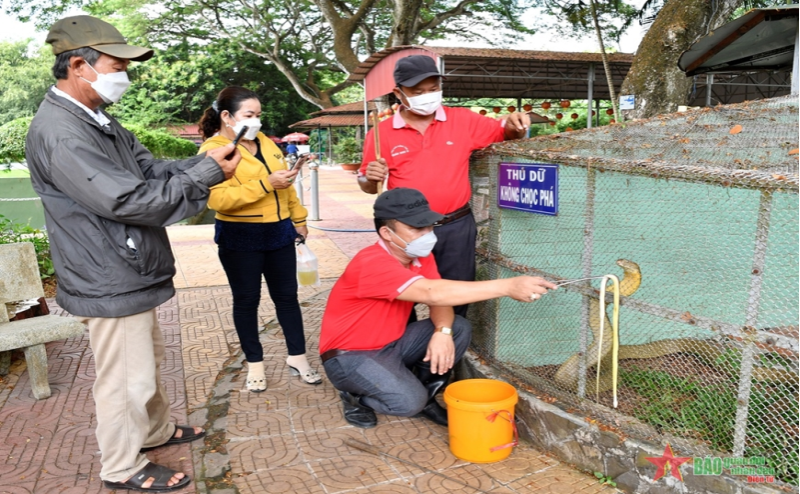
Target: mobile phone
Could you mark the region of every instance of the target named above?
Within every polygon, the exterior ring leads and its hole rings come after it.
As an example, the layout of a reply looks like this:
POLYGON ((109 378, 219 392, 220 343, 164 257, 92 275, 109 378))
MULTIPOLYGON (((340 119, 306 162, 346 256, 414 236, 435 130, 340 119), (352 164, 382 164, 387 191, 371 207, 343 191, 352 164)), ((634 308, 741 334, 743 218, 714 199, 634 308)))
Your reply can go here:
POLYGON ((297 167, 299 163, 304 162, 307 157, 311 156, 312 153, 308 152, 306 152, 298 155, 296 160, 288 166, 288 171, 292 171, 296 167, 297 167))
POLYGON ((234 149, 230 154, 225 157, 226 160, 229 160, 234 156, 235 152, 235 148, 238 144, 240 140, 247 131, 248 131, 249 127, 247 126, 243 126, 233 141, 234 149))

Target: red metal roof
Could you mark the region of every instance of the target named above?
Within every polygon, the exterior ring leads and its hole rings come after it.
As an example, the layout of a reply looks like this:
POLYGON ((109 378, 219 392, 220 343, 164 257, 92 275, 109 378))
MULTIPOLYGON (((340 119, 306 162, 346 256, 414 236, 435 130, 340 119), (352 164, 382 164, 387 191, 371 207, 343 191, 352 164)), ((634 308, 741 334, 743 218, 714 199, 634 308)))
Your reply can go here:
POLYGON ((364 126, 363 105, 361 114, 348 114, 326 115, 320 116, 310 119, 297 122, 289 126, 291 128, 306 128, 329 127, 351 127, 364 126))
POLYGON ((197 124, 188 124, 186 125, 180 125, 170 126, 169 130, 176 133, 181 137, 188 138, 198 136, 200 136, 199 125, 197 124))

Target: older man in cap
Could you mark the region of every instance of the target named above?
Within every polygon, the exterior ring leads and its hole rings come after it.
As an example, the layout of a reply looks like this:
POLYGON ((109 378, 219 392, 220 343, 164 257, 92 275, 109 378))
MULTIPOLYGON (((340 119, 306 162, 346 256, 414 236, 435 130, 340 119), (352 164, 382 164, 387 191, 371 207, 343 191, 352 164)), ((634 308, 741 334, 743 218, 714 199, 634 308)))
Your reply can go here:
POLYGON ((556 286, 541 278, 525 276, 487 281, 454 281, 441 279, 437 267, 438 260, 429 255, 437 241, 433 225, 444 217, 432 210, 424 195, 415 189, 396 188, 380 194, 374 205, 375 226, 379 237, 378 242, 356 254, 332 289, 322 321, 320 340, 321 359, 329 379, 340 392, 346 421, 355 426, 366 428, 377 425, 376 412, 400 416, 422 415, 441 425, 447 425, 447 413, 434 398, 447 382, 452 368, 466 352, 471 336, 471 326, 467 320, 454 314, 453 306, 507 296, 522 302, 532 302, 556 286), (430 319, 408 323, 409 314, 415 303, 427 304, 430 309, 430 319))
POLYGON ((171 424, 168 397, 158 370, 164 358, 164 339, 157 321, 156 307, 174 296, 174 263, 165 226, 200 212, 206 204, 210 187, 231 177, 241 156, 232 144, 183 161, 156 160, 129 131, 101 109, 101 105, 117 102, 130 84, 126 71, 131 61, 147 61, 153 54, 153 50, 128 44, 114 26, 91 16, 75 16, 56 21, 47 36, 56 58, 52 73, 58 81, 47 93, 31 124, 26 143, 26 155, 34 188, 42 199, 54 266, 58 277, 57 303, 88 326, 97 375, 93 389, 97 418, 96 434, 101 453, 100 477, 108 488, 158 492, 180 489, 191 481, 185 474, 150 462, 142 452, 162 446, 192 441, 206 434, 201 428, 171 424))
MULTIPOLYGON (((442 105, 442 78, 434 60, 426 55, 414 55, 398 59, 394 71, 394 95, 403 104, 395 116, 380 123, 380 159, 376 159, 373 129, 368 133, 365 140, 362 165, 359 171, 358 183, 363 191, 372 194, 377 193, 377 185, 388 177, 387 188, 408 187, 420 190, 430 202, 432 209, 445 217, 437 223, 435 230, 439 240, 433 252, 441 275, 445 279, 470 281, 475 279, 475 254, 476 224, 470 208, 471 187, 469 180, 469 160, 472 152, 495 142, 524 137, 531 118, 525 113, 516 112, 499 121, 476 113, 466 108, 450 108, 442 105)), ((467 305, 454 308, 457 315, 466 316, 467 305)))

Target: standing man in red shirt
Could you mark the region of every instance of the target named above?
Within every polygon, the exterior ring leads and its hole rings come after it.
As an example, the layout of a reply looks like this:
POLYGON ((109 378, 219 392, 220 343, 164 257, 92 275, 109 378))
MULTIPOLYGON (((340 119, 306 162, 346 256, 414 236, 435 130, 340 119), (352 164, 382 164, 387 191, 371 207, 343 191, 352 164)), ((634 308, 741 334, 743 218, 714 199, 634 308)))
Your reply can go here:
POLYGON ((376 412, 399 416, 422 415, 441 425, 447 425, 447 413, 434 398, 449 378, 451 370, 466 352, 471 336, 471 325, 467 320, 454 314, 452 306, 507 296, 522 302, 532 302, 557 286, 541 278, 525 276, 496 280, 464 282, 440 279, 435 257, 429 255, 437 239, 433 225, 444 217, 432 211, 425 197, 416 189, 396 188, 379 195, 374 205, 375 224, 379 241, 356 254, 332 289, 322 320, 320 342, 321 359, 328 378, 340 392, 343 401, 345 419, 354 426, 366 428, 377 425, 376 412), (408 319, 415 302, 426 304, 430 309, 430 319, 409 323, 408 319))
MULTIPOLYGON (((380 123, 380 142, 381 158, 376 160, 373 131, 368 132, 365 141, 362 166, 359 171, 358 184, 365 193, 376 194, 378 184, 388 176, 387 189, 406 187, 418 189, 430 201, 431 209, 445 217, 437 223, 435 230, 438 240, 433 251, 442 279, 470 281, 475 280, 475 256, 476 224, 470 208, 471 187, 469 181, 469 160, 472 152, 496 142, 524 137, 530 124, 528 114, 517 112, 500 121, 477 114, 466 108, 453 108, 442 106, 442 89, 441 76, 433 59, 425 55, 415 55, 399 59, 394 70, 395 87, 393 91, 402 104, 398 113, 380 123)), ((466 316, 467 305, 455 307, 455 314, 466 316)))

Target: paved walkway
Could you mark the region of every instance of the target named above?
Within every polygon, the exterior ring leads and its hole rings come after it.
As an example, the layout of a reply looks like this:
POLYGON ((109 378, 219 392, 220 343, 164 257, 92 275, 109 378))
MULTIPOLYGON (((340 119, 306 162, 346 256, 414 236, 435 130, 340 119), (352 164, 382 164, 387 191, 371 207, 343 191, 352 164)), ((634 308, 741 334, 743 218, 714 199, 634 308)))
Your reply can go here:
MULTIPOLYGON (((232 323, 230 293, 213 244, 213 226, 174 226, 168 230, 177 261, 176 296, 159 308, 159 318, 167 340, 167 356, 162 371, 173 405, 175 421, 207 426, 209 433, 206 441, 155 450, 147 455, 154 461, 188 472, 196 482, 179 492, 224 494, 245 493, 532 493, 615 492, 588 476, 523 444, 506 461, 490 464, 472 464, 456 459, 448 449, 447 429, 422 419, 379 416, 379 427, 363 431, 345 423, 336 391, 327 381, 315 387, 289 376, 285 363, 286 347, 265 288, 260 313, 266 327, 262 333, 269 390, 259 394, 244 392, 243 359, 232 323), (353 439, 377 447, 379 454, 352 448, 344 442, 353 439)), ((94 371, 87 335, 48 345, 49 378, 54 395, 38 402, 32 396, 22 353, 16 351, 11 373, 0 382, 0 493, 105 493, 99 478, 99 454, 94 434, 94 405, 91 393, 94 371)), ((333 232, 312 229, 308 243, 320 259, 321 286, 300 288, 310 359, 320 370, 317 345, 319 326, 329 290, 355 252, 375 241, 375 233, 333 232)), ((372 229, 371 206, 374 197, 360 193, 351 173, 325 167, 320 171, 321 221, 311 223, 327 229, 372 229)), ((48 301, 54 313, 60 312, 54 301, 48 301)))

